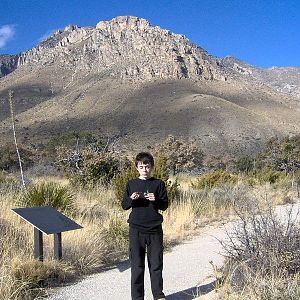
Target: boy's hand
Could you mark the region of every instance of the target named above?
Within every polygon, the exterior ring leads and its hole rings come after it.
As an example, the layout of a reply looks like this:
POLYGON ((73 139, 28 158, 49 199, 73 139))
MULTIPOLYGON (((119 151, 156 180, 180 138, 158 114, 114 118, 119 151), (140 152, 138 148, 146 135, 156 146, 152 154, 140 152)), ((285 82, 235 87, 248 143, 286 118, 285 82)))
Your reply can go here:
POLYGON ((133 200, 134 200, 138 199, 141 193, 139 192, 135 192, 129 197, 133 200))
POLYGON ((150 201, 155 201, 155 197, 154 193, 149 193, 145 195, 145 198, 150 201))

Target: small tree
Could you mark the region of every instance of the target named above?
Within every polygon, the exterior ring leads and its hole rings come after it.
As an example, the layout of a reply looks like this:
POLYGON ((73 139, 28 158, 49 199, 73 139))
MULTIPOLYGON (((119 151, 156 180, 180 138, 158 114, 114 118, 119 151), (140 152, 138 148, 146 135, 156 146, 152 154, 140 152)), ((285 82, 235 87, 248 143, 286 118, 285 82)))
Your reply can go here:
POLYGON ((197 145, 195 140, 189 142, 179 139, 178 139, 171 135, 169 135, 163 143, 156 146, 156 152, 157 156, 164 156, 167 158, 167 162, 166 162, 168 170, 172 172, 174 176, 179 172, 185 170, 190 170, 198 168, 202 166, 203 158, 204 156, 202 151, 197 145))
POLYGON ((82 184, 80 185, 94 184, 99 181, 101 181, 106 184, 118 173, 122 162, 116 155, 111 147, 114 143, 114 139, 108 139, 105 144, 102 140, 98 140, 90 135, 86 134, 82 136, 84 140, 79 140, 79 135, 76 140, 73 138, 77 136, 71 135, 70 138, 70 145, 61 144, 60 140, 59 146, 55 148, 57 164, 64 169, 64 170, 70 178, 73 184, 82 184))
POLYGON ((258 168, 271 168, 277 171, 285 171, 286 173, 293 172, 300 168, 300 135, 295 135, 297 136, 281 138, 276 137, 272 138, 268 141, 264 150, 259 154, 257 158, 257 162, 258 168))

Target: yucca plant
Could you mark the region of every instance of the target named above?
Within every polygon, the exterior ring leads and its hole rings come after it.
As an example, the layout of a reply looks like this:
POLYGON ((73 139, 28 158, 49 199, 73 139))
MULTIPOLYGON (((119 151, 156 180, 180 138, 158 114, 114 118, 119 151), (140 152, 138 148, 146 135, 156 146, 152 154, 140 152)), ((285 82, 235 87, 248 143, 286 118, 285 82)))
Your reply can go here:
POLYGON ((30 186, 21 196, 17 202, 17 205, 23 207, 49 206, 50 206, 62 211, 71 212, 74 210, 74 198, 73 194, 69 191, 67 187, 58 184, 53 182, 42 182, 42 183, 30 186))

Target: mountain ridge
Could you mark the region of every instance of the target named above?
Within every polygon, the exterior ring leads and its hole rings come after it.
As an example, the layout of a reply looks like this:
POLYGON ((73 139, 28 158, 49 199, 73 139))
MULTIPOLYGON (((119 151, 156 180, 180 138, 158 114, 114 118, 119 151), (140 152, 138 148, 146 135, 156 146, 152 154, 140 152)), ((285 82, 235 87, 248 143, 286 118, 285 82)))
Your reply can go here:
POLYGON ((22 143, 38 144, 64 132, 85 130, 98 134, 120 136, 120 148, 137 151, 163 140, 169 133, 187 139, 195 139, 208 154, 252 154, 260 150, 266 140, 274 135, 289 135, 299 133, 300 128, 299 113, 299 101, 296 89, 284 93, 266 80, 266 76, 253 74, 260 74, 255 67, 233 58, 218 59, 180 34, 174 34, 157 26, 153 27, 146 19, 124 16, 100 22, 94 27, 81 27, 71 25, 57 32, 34 48, 18 57, 18 66, 14 71, 0 79, 0 131, 3 137, 2 144, 10 139, 10 116, 7 100, 8 90, 13 90, 16 116, 22 143))

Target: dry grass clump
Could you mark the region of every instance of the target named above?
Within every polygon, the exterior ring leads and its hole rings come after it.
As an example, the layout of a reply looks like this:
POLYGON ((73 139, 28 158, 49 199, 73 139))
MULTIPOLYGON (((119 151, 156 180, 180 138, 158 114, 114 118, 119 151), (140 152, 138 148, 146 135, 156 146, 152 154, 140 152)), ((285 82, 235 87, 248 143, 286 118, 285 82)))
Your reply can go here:
POLYGON ((5 278, 2 278, 0 282, 0 299, 37 299, 40 297, 46 296, 46 291, 44 288, 63 281, 75 271, 67 264, 51 260, 52 261, 45 261, 42 263, 34 259, 23 256, 19 256, 10 261, 10 265, 2 266, 4 268, 1 275, 4 274, 5 278))
POLYGON ((230 184, 234 185, 238 180, 238 176, 236 175, 231 174, 223 170, 217 170, 203 175, 199 177, 194 181, 192 183, 192 187, 196 189, 212 188, 215 187, 221 186, 225 184, 230 184))
MULTIPOLYGON (((82 229, 63 233, 63 258, 60 262, 53 259, 53 236, 44 236, 44 254, 45 260, 42 264, 33 259, 33 227, 12 213, 11 208, 15 207, 16 200, 20 198, 22 192, 14 188, 8 188, 0 191, 0 241, 2 246, 0 250, 0 299, 32 299, 41 296, 44 292, 43 287, 56 283, 60 283, 79 275, 91 273, 104 264, 110 263, 127 257, 128 251, 128 226, 127 222, 129 211, 123 211, 116 197, 112 186, 98 184, 91 187, 84 187, 72 188, 72 206, 75 208, 72 213, 72 219, 84 227, 82 229)), ((163 213, 164 219, 163 226, 164 230, 165 244, 169 246, 195 233, 197 226, 216 220, 225 220, 239 198, 241 202, 249 203, 249 190, 258 199, 265 199, 266 192, 270 201, 279 202, 283 199, 271 185, 250 187, 240 182, 236 185, 224 184, 211 188, 205 188, 201 190, 192 189, 186 185, 190 178, 184 177, 184 188, 181 192, 178 200, 172 202, 169 208, 163 213)), ((56 182, 55 186, 70 187, 65 179, 60 179, 51 178, 51 182, 56 182)), ((279 191, 285 191, 285 196, 294 197, 285 186, 278 187, 279 191)), ((34 181, 38 186, 42 181, 37 179, 34 181)), ((44 177, 42 182, 50 182, 44 177)))
POLYGON ((292 208, 282 213, 275 213, 274 209, 268 199, 263 203, 248 191, 244 193, 244 197, 235 199, 234 208, 239 220, 233 228, 228 233, 228 241, 222 242, 227 258, 227 262, 224 268, 224 274, 226 278, 225 288, 221 290, 222 299, 277 299, 299 299, 300 291, 298 286, 300 277, 300 236, 299 211, 292 208))
POLYGON ((265 275, 258 272, 254 273, 245 267, 241 269, 244 277, 243 286, 238 289, 227 281, 226 282, 223 288, 219 289, 219 298, 225 300, 292 300, 296 300, 300 299, 300 279, 299 274, 292 275, 287 277, 285 274, 273 276, 274 275, 265 275))
MULTIPOLYGON (((83 227, 83 229, 63 233, 63 258, 60 262, 53 259, 53 236, 44 235, 44 264, 33 259, 33 228, 10 210, 16 206, 16 200, 21 198, 24 192, 11 190, 0 195, 1 217, 0 227, 2 248, 0 261, 1 293, 5 299, 30 299, 41 296, 43 292, 42 287, 59 283, 79 275, 91 273, 100 266, 127 257, 128 253, 128 211, 123 211, 115 197, 112 187, 99 184, 91 188, 79 188, 73 191, 72 205, 76 208, 72 215, 73 219, 83 227)), ((167 245, 184 238, 187 232, 193 232, 196 216, 194 209, 194 204, 184 195, 181 200, 172 204, 164 214, 165 241, 167 245)), ((40 186, 45 181, 45 177, 42 181, 36 180, 36 185, 40 186)), ((61 184, 56 179, 55 188, 61 184)), ((62 188, 67 188, 65 181, 62 188)))
POLYGON ((40 296, 46 293, 40 288, 56 281, 59 281, 66 277, 66 273, 70 273, 70 267, 61 262, 47 261, 43 264, 33 259, 32 255, 33 249, 33 230, 31 226, 26 224, 9 209, 14 208, 14 203, 18 196, 18 192, 12 191, 0 194, 0 209, 1 213, 0 220, 0 242, 1 246, 0 251, 0 299, 32 299, 40 296))
POLYGON ((195 225, 196 215, 193 209, 193 205, 188 198, 181 198, 179 201, 173 202, 171 206, 163 213, 164 219, 163 227, 164 229, 164 242, 166 246, 177 242, 185 237, 193 230, 195 225))

